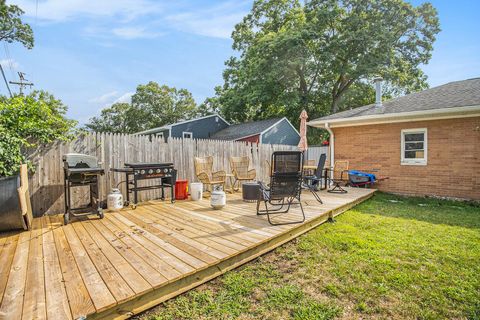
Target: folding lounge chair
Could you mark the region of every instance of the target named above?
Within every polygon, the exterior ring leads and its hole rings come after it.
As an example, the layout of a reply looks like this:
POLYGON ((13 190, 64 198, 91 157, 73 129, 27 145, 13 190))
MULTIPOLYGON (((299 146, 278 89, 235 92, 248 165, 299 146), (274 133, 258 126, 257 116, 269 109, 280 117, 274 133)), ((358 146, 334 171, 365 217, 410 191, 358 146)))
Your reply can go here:
POLYGON ((257 203, 257 215, 267 215, 268 220, 271 225, 284 225, 288 224, 301 223, 305 221, 305 216, 300 198, 302 187, 303 173, 303 153, 295 151, 277 151, 272 154, 272 173, 270 177, 270 183, 269 188, 260 182, 260 188, 259 197, 257 203), (280 223, 272 222, 270 215, 274 214, 287 213, 292 204, 299 204, 303 219, 295 221, 289 221, 280 223), (260 209, 261 202, 264 202, 265 210, 260 209))
POLYGON ((320 197, 317 193, 318 185, 322 186, 322 180, 324 179, 323 174, 324 167, 326 160, 326 154, 321 154, 319 160, 315 174, 310 176, 305 176, 304 179, 306 187, 309 189, 319 203, 323 204, 323 203, 320 197))

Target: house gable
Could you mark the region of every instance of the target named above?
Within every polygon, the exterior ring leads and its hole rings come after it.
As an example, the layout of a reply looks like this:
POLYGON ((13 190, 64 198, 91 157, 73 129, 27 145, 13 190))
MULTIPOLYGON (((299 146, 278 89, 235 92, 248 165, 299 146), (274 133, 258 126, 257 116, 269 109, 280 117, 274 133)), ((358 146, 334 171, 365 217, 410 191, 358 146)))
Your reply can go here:
POLYGON ((217 115, 210 116, 196 119, 175 124, 171 126, 171 137, 183 138, 183 132, 191 132, 194 139, 208 139, 215 133, 219 131, 228 127, 229 125, 223 118, 217 115))
POLYGON ((298 145, 300 138, 300 136, 298 132, 293 126, 286 118, 282 118, 282 119, 269 128, 262 132, 260 142, 266 144, 275 144, 294 145, 298 145))

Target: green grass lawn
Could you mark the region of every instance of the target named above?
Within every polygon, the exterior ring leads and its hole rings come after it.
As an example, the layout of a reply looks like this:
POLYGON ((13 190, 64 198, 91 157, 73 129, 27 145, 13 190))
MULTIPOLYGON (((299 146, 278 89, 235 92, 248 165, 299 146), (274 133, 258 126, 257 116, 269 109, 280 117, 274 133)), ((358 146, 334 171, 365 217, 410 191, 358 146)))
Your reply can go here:
POLYGON ((327 223, 259 258, 208 283, 175 298, 139 316, 140 319, 373 319, 480 319, 480 207, 468 203, 419 198, 408 198, 378 193, 372 198, 338 217, 336 223, 327 223))

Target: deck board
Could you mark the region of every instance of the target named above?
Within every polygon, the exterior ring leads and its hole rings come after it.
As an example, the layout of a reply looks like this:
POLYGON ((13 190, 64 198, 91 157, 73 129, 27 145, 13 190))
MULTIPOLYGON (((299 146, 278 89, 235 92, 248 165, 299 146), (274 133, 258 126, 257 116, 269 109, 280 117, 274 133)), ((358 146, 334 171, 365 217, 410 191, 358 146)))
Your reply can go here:
POLYGON ((25 293, 23 305, 23 319, 46 319, 46 308, 44 284, 44 276, 43 253, 42 241, 43 237, 42 232, 42 225, 40 220, 37 219, 33 221, 31 234, 27 275, 25 289, 25 293))
MULTIPOLYGON (((94 319, 124 319, 175 296, 259 256, 290 240, 370 197, 374 191, 366 189, 349 189, 349 193, 340 195, 322 192, 323 205, 316 202, 311 194, 305 193, 302 201, 306 216, 305 223, 279 226, 271 226, 264 216, 255 215, 255 203, 242 202, 239 193, 228 196, 227 206, 221 210, 211 210, 208 199, 197 202, 179 201, 175 204, 159 201, 151 201, 139 206, 136 210, 126 209, 116 213, 106 213, 104 219, 84 218, 63 227, 61 215, 34 219, 32 231, 4 233, 0 234, 0 319, 76 319, 83 316, 94 319)), ((298 206, 293 206, 289 214, 281 215, 275 219, 283 221, 294 221, 300 217, 298 206)))

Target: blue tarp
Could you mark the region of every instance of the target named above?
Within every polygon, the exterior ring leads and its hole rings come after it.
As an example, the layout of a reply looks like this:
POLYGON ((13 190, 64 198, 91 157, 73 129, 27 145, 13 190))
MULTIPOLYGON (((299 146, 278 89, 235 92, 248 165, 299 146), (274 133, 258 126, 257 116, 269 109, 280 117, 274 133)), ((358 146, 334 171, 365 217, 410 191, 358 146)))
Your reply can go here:
POLYGON ((373 174, 359 171, 353 170, 349 170, 348 173, 352 175, 362 176, 367 177, 370 179, 370 182, 375 182, 376 180, 376 176, 373 174))

